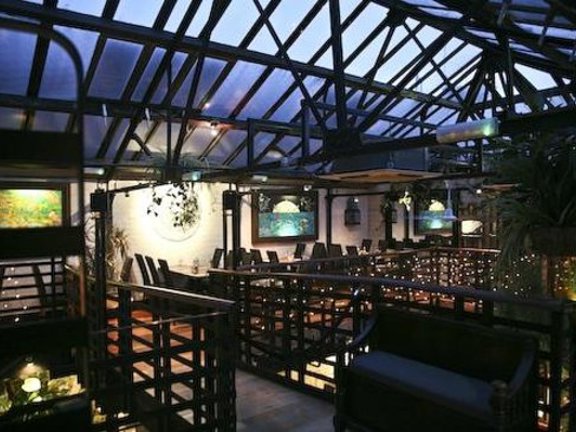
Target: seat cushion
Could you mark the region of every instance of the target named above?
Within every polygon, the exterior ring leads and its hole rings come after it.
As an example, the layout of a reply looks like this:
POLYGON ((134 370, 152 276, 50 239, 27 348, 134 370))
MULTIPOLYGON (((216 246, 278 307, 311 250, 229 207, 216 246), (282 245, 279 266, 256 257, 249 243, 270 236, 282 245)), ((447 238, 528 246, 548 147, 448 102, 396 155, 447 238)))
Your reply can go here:
POLYGON ((355 373, 375 382, 419 398, 430 400, 437 404, 445 406, 450 409, 489 422, 494 418, 489 402, 492 391, 492 387, 489 383, 416 361, 380 351, 375 351, 355 357, 348 371, 350 380, 355 373))

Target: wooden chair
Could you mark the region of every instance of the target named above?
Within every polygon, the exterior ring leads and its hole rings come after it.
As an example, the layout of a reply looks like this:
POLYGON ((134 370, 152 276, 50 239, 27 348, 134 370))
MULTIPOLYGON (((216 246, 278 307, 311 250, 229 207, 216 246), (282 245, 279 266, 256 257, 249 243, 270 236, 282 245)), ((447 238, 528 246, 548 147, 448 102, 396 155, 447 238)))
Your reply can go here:
POLYGON ((381 240, 378 240, 378 249, 382 252, 386 251, 387 247, 387 241, 383 239, 379 239, 381 240))
POLYGON ((252 254, 245 249, 241 247, 240 254, 241 265, 245 265, 248 266, 252 264, 252 254))
POLYGON ((232 250, 228 251, 225 257, 225 260, 224 265, 225 269, 232 269, 234 266, 234 254, 232 250))
POLYGON ((277 252, 272 250, 268 250, 266 251, 268 259, 270 263, 279 263, 279 258, 277 252))
POLYGON ((340 244, 330 244, 329 243, 327 252, 329 258, 334 258, 341 257, 343 256, 342 252, 342 248, 340 244))
POLYGON ((294 258, 297 259, 302 259, 306 246, 306 244, 304 243, 298 243, 297 242, 296 247, 294 254, 294 258))
POLYGON ((312 252, 311 259, 317 259, 326 258, 327 256, 327 252, 325 244, 320 242, 315 242, 313 248, 312 252))
POLYGON ((225 251, 221 248, 215 248, 213 256, 210 262, 211 268, 218 268, 224 252, 225 251))
POLYGON ((351 245, 353 246, 346 246, 346 251, 348 256, 358 256, 358 250, 357 246, 351 245))
POLYGON ((133 258, 131 257, 126 257, 124 261, 123 262, 122 267, 120 273, 120 280, 124 282, 129 282, 131 278, 131 272, 133 264, 133 258))
POLYGON ((370 249, 372 244, 372 240, 370 239, 363 239, 361 245, 361 249, 365 250, 366 252, 370 252, 370 249))
POLYGON ((149 256, 145 256, 145 258, 147 265, 149 273, 151 276, 152 281, 153 285, 159 286, 163 286, 163 282, 158 271, 155 263, 153 258, 149 256))
POLYGON ((135 256, 141 275, 143 285, 152 285, 152 281, 149 274, 144 257, 140 254, 137 253, 133 255, 135 256))
POLYGON ((251 257, 252 262, 255 264, 262 264, 263 262, 262 256, 260 250, 258 249, 250 249, 251 257))
POLYGON ((166 287, 174 288, 175 286, 174 280, 170 271, 169 266, 166 260, 162 259, 158 259, 159 266, 161 275, 163 280, 166 287))

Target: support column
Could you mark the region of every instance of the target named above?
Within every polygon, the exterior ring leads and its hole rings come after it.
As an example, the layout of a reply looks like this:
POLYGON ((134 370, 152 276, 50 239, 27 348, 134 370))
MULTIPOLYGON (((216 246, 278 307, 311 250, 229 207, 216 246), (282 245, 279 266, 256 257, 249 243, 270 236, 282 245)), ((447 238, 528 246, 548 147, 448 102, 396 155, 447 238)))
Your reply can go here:
POLYGON ((328 188, 326 198, 326 244, 328 245, 332 243, 332 206, 334 198, 331 193, 331 189, 328 188))

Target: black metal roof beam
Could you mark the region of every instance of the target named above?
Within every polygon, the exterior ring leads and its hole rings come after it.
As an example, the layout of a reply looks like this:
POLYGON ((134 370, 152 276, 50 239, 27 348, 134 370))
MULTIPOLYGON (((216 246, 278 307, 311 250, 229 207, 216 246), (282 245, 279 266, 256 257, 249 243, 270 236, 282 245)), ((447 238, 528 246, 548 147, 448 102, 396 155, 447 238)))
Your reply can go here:
MULTIPOLYGON (((167 49, 143 97, 142 101, 145 105, 150 102, 161 81, 164 77, 164 73, 172 61, 175 51, 174 47, 167 49)), ((130 123, 124 136, 114 157, 114 162, 119 162, 131 139, 133 134, 142 118, 145 109, 141 109, 131 118, 130 123)), ((177 44, 178 40, 184 35, 190 24, 195 14, 196 8, 194 3, 191 3, 186 11, 182 20, 180 23, 176 32, 173 36, 173 45, 177 44)), ((96 158, 103 158, 109 149, 100 147, 96 158)), ((167 83, 169 88, 171 83, 167 83)))
MULTIPOLYGON (((39 92, 46 63, 50 41, 50 40, 38 35, 32 64, 32 68, 29 79, 27 91, 26 93, 28 97, 38 97, 39 92)), ((31 130, 34 120, 35 111, 27 110, 23 119, 22 129, 31 130)), ((54 8, 57 4, 57 0, 44 0, 44 7, 54 8)), ((47 28, 53 27, 47 23, 42 23, 42 27, 47 28)))
MULTIPOLYGON (((199 54, 196 62, 196 66, 188 94, 186 105, 183 114, 183 119, 179 130, 173 158, 167 162, 176 165, 180 157, 182 148, 187 137, 191 135, 187 130, 187 123, 195 111, 193 107, 203 70, 205 59, 205 50, 202 50, 199 54)), ((209 42, 211 35, 221 16, 225 11, 229 4, 229 0, 215 1, 212 5, 208 20, 202 32, 201 36, 205 46, 209 42)))
MULTIPOLYGON (((389 7, 396 7, 404 11, 409 15, 427 24, 435 27, 443 31, 449 30, 459 20, 452 18, 440 17, 425 12, 415 6, 394 0, 372 0, 377 3, 389 7)), ((573 73, 575 66, 568 63, 557 64, 549 60, 541 59, 527 54, 517 53, 516 58, 523 63, 547 72, 554 70, 564 75, 573 73)), ((491 44, 484 39, 471 33, 462 26, 456 31, 455 35, 487 51, 491 52, 502 53, 501 48, 495 44, 491 44)), ((532 35, 522 32, 523 37, 537 41, 539 35, 532 35)), ((478 26, 471 22, 466 25, 473 28, 478 26)), ((461 2, 460 6, 464 5, 469 6, 470 2, 461 2)), ((487 28, 483 25, 478 28, 485 30, 487 28)), ((515 30, 511 29, 508 31, 512 32, 515 30)), ((457 8, 460 13, 461 11, 457 8)))
MULTIPOLYGON (((199 39, 187 36, 175 41, 173 33, 140 26, 87 15, 60 9, 52 11, 32 3, 18 0, 0 0, 4 13, 25 16, 35 19, 48 21, 54 24, 99 32, 110 38, 141 44, 149 43, 162 48, 171 48, 186 53, 196 53, 203 50, 202 43, 199 39)), ((226 60, 242 60, 268 66, 287 68, 286 62, 279 57, 234 47, 210 41, 206 50, 208 56, 226 60)), ((330 69, 313 65, 315 60, 310 59, 310 64, 294 61, 292 62, 296 70, 301 73, 327 79, 333 79, 334 73, 330 69)), ((353 88, 365 88, 365 79, 346 74, 345 78, 346 86, 353 88)), ((387 92, 392 90, 394 86, 375 82, 369 89, 375 92, 387 92)), ((429 95, 409 92, 404 97, 430 100, 429 95)), ((438 101, 438 102, 452 107, 451 101, 438 101)))
POLYGON ((427 48, 427 50, 417 57, 418 61, 413 65, 410 71, 406 74, 404 76, 396 86, 396 90, 387 94, 381 102, 380 101, 373 110, 373 114, 367 117, 359 124, 358 128, 362 131, 367 130, 377 119, 377 114, 383 111, 400 93, 399 89, 403 89, 411 81, 421 68, 425 66, 445 45, 454 35, 463 23, 468 19, 462 18, 458 24, 453 26, 453 28, 445 32, 432 42, 427 48))
MULTIPOLYGON (((98 37, 92 56, 90 63, 85 72, 84 80, 82 84, 83 88, 83 94, 87 95, 105 47, 108 37, 100 31, 98 37)), ((112 20, 119 6, 119 0, 107 0, 101 16, 105 20, 112 20)), ((77 113, 73 113, 70 117, 66 129, 67 131, 71 131, 76 121, 77 113)), ((53 23, 55 25, 60 23, 54 21, 49 18, 42 18, 42 16, 34 16, 34 18, 44 21, 53 23)), ((2 6, 6 9, 6 2, 3 2, 2 6)), ((60 11, 53 10, 49 12, 56 13, 60 11)))
POLYGON ((305 85, 303 80, 293 62, 290 58, 287 51, 283 45, 269 18, 264 15, 265 11, 261 5, 259 0, 252 0, 261 15, 264 17, 264 22, 274 41, 282 57, 288 66, 288 70, 292 73, 293 77, 297 83, 304 98, 310 105, 311 111, 321 129, 325 132, 326 126, 318 110, 314 105, 314 101, 305 85))
POLYGON ((329 0, 331 38, 333 65, 335 74, 334 81, 336 105, 337 128, 341 129, 347 127, 347 117, 346 94, 344 79, 343 49, 342 44, 342 31, 339 0, 329 0))
MULTIPOLYGON (((130 100, 144 71, 152 56, 155 49, 154 45, 146 44, 143 48, 139 55, 133 70, 119 99, 124 103, 130 100)), ((164 2, 153 24, 152 28, 157 29, 162 29, 168 20, 177 1, 174 0, 164 2)), ((117 118, 113 118, 111 123, 106 132, 100 144, 100 148, 107 148, 109 147, 121 124, 121 119, 117 118)))

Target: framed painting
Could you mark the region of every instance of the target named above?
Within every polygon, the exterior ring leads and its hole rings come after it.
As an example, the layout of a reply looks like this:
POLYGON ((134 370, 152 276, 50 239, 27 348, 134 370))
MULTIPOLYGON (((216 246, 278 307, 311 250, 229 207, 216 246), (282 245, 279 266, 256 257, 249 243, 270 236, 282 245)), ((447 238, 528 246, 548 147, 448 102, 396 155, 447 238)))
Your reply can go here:
POLYGON ((60 184, 37 184, 5 183, 0 188, 0 229, 37 228, 63 226, 68 225, 69 204, 67 186, 60 184))
POLYGON ((299 241, 316 240, 318 236, 318 194, 314 191, 305 192, 299 191, 290 192, 290 191, 262 190, 252 193, 252 243, 299 241))

